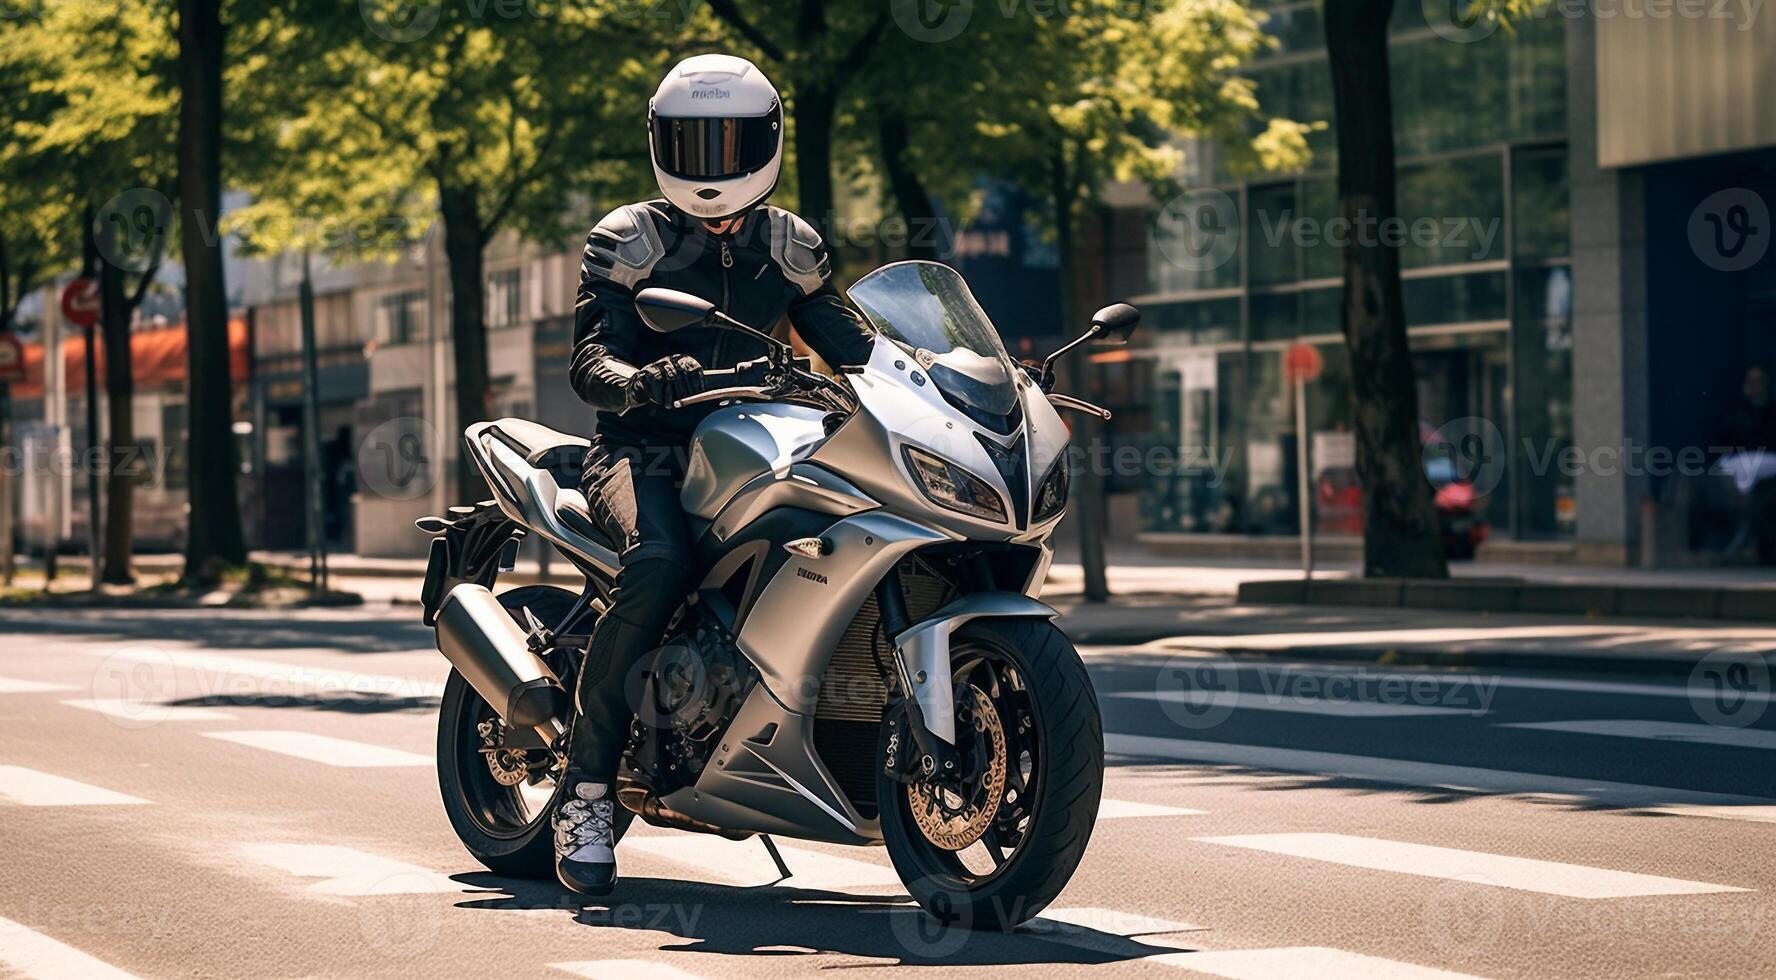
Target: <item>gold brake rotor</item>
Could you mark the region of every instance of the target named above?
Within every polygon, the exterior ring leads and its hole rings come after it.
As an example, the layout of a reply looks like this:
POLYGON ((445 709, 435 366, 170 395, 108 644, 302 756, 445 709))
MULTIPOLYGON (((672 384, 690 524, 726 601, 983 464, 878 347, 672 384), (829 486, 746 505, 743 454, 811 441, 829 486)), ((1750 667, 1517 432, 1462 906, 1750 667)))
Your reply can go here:
POLYGON ((967 697, 971 700, 970 716, 976 732, 983 736, 989 765, 974 784, 977 790, 966 804, 954 790, 917 784, 907 787, 909 804, 915 824, 926 839, 939 848, 952 851, 963 850, 979 840, 996 816, 1007 782, 1006 739, 1002 721, 990 698, 978 687, 970 684, 967 697))

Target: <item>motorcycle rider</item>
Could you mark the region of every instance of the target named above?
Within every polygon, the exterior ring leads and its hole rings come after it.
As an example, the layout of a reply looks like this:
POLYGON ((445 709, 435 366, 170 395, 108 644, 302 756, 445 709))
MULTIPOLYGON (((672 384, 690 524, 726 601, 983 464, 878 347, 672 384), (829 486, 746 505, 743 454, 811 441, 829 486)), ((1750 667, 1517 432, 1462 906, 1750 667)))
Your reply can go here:
POLYGON ((635 311, 634 296, 645 287, 665 287, 699 295, 741 322, 768 330, 785 315, 811 348, 834 367, 867 362, 872 340, 860 317, 845 306, 830 280, 830 258, 819 234, 800 217, 763 203, 777 183, 783 160, 783 111, 777 91, 756 65, 738 57, 700 54, 670 70, 649 105, 649 139, 653 168, 663 198, 617 208, 591 229, 583 256, 570 380, 580 398, 598 409, 597 429, 585 461, 583 488, 594 517, 622 554, 613 602, 595 629, 576 691, 579 714, 569 737, 569 762, 552 823, 557 874, 564 886, 581 894, 605 894, 614 885, 615 778, 635 710, 631 672, 643 654, 657 646, 673 610, 695 582, 691 543, 678 497, 689 436, 713 405, 672 409, 673 402, 711 388, 755 383, 762 378, 762 347, 756 340, 713 328, 694 327, 663 335, 650 330, 635 311), (741 377, 704 380, 704 369, 739 369, 741 377))

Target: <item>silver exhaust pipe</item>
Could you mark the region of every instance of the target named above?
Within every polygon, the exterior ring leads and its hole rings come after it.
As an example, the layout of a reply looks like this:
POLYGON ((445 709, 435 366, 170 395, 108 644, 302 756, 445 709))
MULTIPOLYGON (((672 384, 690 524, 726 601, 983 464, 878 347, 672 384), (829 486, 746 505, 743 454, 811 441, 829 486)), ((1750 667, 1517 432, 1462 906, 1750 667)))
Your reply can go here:
POLYGON ((551 668, 530 647, 527 635, 490 591, 481 585, 464 583, 454 588, 444 599, 437 618, 436 635, 439 650, 473 688, 511 728, 535 730, 548 746, 565 730, 564 719, 568 717, 568 694, 551 668))

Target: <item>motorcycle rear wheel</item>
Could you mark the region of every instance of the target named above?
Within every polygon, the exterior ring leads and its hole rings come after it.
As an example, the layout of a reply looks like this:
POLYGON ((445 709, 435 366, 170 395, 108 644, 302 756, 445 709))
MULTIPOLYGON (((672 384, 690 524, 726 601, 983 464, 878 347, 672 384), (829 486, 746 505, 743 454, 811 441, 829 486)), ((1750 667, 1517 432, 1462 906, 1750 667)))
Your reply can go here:
POLYGON ((1034 917, 1062 891, 1080 862, 1092 832, 1102 793, 1104 759, 1102 725, 1095 693, 1080 656, 1067 636, 1048 620, 982 620, 962 626, 952 639, 952 674, 959 704, 973 705, 978 719, 958 718, 958 743, 974 739, 969 778, 973 795, 950 794, 940 801, 956 809, 931 809, 932 793, 894 780, 878 765, 877 792, 883 836, 889 855, 908 892, 926 911, 943 922, 972 929, 1007 931, 1034 917), (987 807, 994 808, 985 831, 974 831, 987 807), (1004 762, 1003 772, 994 768, 994 756, 1004 762))
MULTIPOLYGON (((495 710, 453 669, 441 697, 436 759, 441 796, 449 821, 466 849, 492 873, 515 878, 554 880, 552 832, 549 819, 559 787, 552 775, 509 787, 494 777, 478 727, 485 720, 500 724, 495 710)), ((499 594, 498 599, 514 620, 524 625, 523 610, 527 606, 542 622, 554 626, 567 614, 577 597, 565 589, 538 585, 518 588, 499 594)), ((634 816, 621 806, 616 808, 615 833, 619 841, 634 816)), ((562 651, 562 656, 577 656, 578 651, 562 651)))

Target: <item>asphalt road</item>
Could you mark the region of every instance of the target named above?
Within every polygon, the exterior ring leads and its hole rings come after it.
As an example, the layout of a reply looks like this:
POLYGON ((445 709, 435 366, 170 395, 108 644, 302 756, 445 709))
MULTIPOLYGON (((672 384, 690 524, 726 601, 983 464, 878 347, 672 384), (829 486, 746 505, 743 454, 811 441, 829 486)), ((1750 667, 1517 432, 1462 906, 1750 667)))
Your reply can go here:
POLYGON ((1459 674, 1312 664, 1259 666, 1159 649, 1088 651, 1112 751, 1103 815, 1077 877, 1045 916, 1011 936, 940 930, 908 903, 881 851, 782 841, 793 877, 779 883, 762 846, 640 828, 619 850, 626 882, 610 902, 583 904, 552 885, 501 879, 479 870, 456 842, 439 806, 430 753, 444 665, 410 608, 300 614, 0 612, 0 970, 27 976, 445 976, 742 977, 938 965, 990 976, 1444 976, 1539 977, 1771 975, 1776 892, 1776 713, 1769 678, 1745 663, 1705 663, 1690 681, 1502 672, 1459 674))

